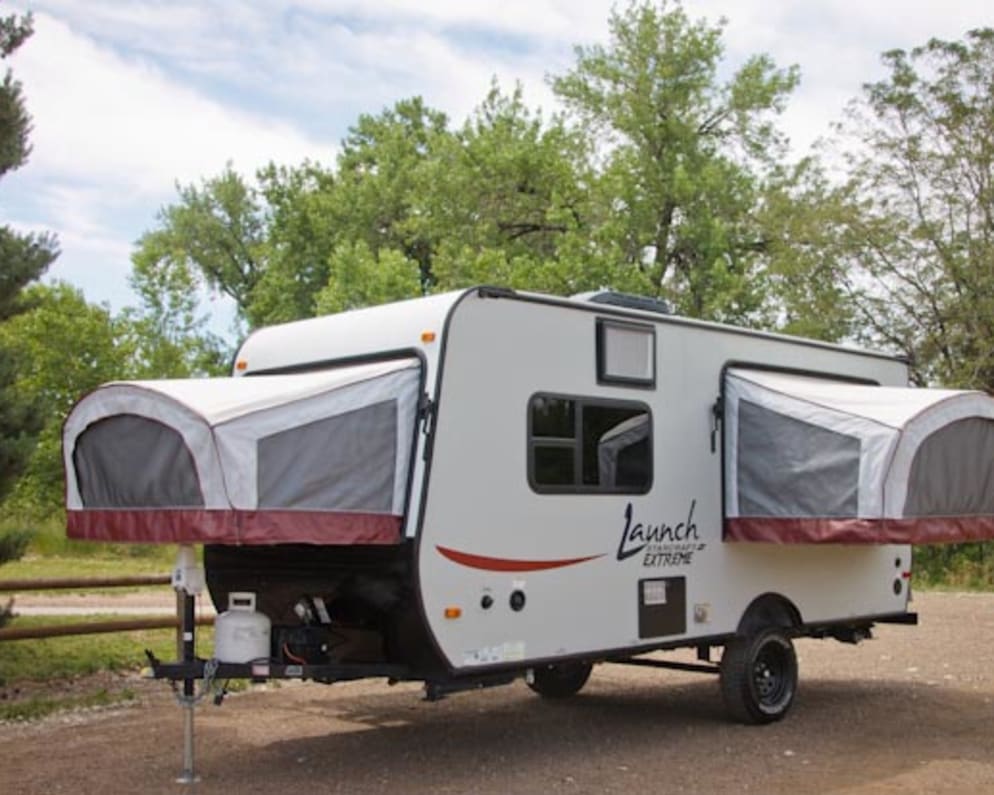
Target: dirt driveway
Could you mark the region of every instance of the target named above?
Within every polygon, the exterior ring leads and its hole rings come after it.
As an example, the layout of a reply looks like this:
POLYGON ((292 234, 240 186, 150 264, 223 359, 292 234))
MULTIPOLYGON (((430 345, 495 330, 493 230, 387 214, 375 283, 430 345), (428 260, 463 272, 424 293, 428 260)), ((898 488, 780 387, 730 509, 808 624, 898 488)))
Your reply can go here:
POLYGON ((180 766, 181 716, 160 683, 143 683, 141 703, 125 709, 58 717, 34 724, 0 726, 0 793, 47 793, 199 792, 204 793, 513 793, 820 793, 994 793, 994 595, 924 594, 916 599, 921 627, 879 627, 876 639, 854 648, 829 641, 800 641, 801 685, 793 711, 784 722, 763 728, 727 724, 714 677, 600 665, 582 694, 561 704, 538 700, 523 684, 455 696, 436 704, 421 702, 417 686, 355 683, 330 687, 296 684, 232 697, 220 709, 207 705, 197 711, 197 768, 204 780, 194 788, 174 784, 180 766))

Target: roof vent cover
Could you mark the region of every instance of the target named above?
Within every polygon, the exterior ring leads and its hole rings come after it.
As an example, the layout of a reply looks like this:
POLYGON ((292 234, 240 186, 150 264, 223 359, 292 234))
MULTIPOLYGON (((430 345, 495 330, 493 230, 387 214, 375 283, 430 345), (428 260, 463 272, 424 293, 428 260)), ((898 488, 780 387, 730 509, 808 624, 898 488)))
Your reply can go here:
POLYGON ((666 315, 672 314, 671 308, 667 302, 661 299, 618 292, 611 290, 603 290, 579 294, 572 297, 576 300, 583 300, 594 303, 609 305, 666 315))

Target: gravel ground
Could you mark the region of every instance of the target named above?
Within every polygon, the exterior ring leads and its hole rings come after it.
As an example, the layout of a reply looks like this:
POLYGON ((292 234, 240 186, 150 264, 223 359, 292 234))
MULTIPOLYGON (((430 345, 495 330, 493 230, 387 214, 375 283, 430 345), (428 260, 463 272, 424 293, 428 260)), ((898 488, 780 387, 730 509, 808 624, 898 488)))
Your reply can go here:
POLYGON ((181 716, 163 683, 143 682, 139 703, 132 707, 59 716, 32 724, 0 725, 0 793, 263 793, 286 792, 361 793, 735 793, 994 793, 994 594, 927 594, 916 597, 921 627, 880 626, 874 639, 855 648, 832 641, 799 641, 801 683, 793 711, 783 722, 765 727, 738 726, 726 722, 714 677, 602 665, 579 696, 557 704, 538 699, 520 682, 508 687, 458 695, 432 705, 420 700, 417 686, 367 682, 336 685, 290 684, 233 696, 220 708, 204 705, 197 713, 197 769, 203 780, 195 787, 178 787, 182 731, 181 716))

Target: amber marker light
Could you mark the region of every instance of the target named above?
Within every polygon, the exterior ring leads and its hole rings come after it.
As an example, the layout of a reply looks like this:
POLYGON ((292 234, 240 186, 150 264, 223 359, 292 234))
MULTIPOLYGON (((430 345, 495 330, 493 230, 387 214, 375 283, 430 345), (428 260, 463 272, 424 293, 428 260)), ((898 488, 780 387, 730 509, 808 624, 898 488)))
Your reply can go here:
POLYGON ((444 613, 444 617, 447 619, 457 619, 461 617, 462 611, 460 607, 451 606, 445 608, 444 613))
POLYGON ((237 371, 242 372, 246 370, 248 365, 246 360, 238 360, 236 363, 235 368, 237 371))
POLYGON ((421 335, 421 341, 424 343, 433 343, 436 338, 435 332, 431 331, 424 331, 421 335))

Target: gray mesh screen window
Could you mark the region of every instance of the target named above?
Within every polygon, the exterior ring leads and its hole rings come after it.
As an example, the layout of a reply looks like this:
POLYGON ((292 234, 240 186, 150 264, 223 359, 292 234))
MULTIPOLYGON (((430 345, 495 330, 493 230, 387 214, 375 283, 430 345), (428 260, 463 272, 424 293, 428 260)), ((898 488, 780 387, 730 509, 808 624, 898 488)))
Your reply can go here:
POLYGON ((89 426, 77 439, 73 460, 83 505, 87 508, 145 508, 168 507, 203 508, 204 501, 192 455, 179 432, 156 421, 135 415, 124 414, 100 420, 89 426))
POLYGON ((737 449, 739 514, 744 516, 815 517, 856 517, 858 509, 858 494, 860 443, 858 438, 826 429, 773 411, 746 400, 739 400, 737 449))
POLYGON ((389 400, 260 438, 257 448, 258 507, 263 508, 388 512, 392 510, 397 449, 397 406, 395 400, 389 400))
POLYGON ((994 515, 994 421, 974 417, 953 422, 930 435, 920 446, 912 463, 904 512, 906 516, 994 515))

